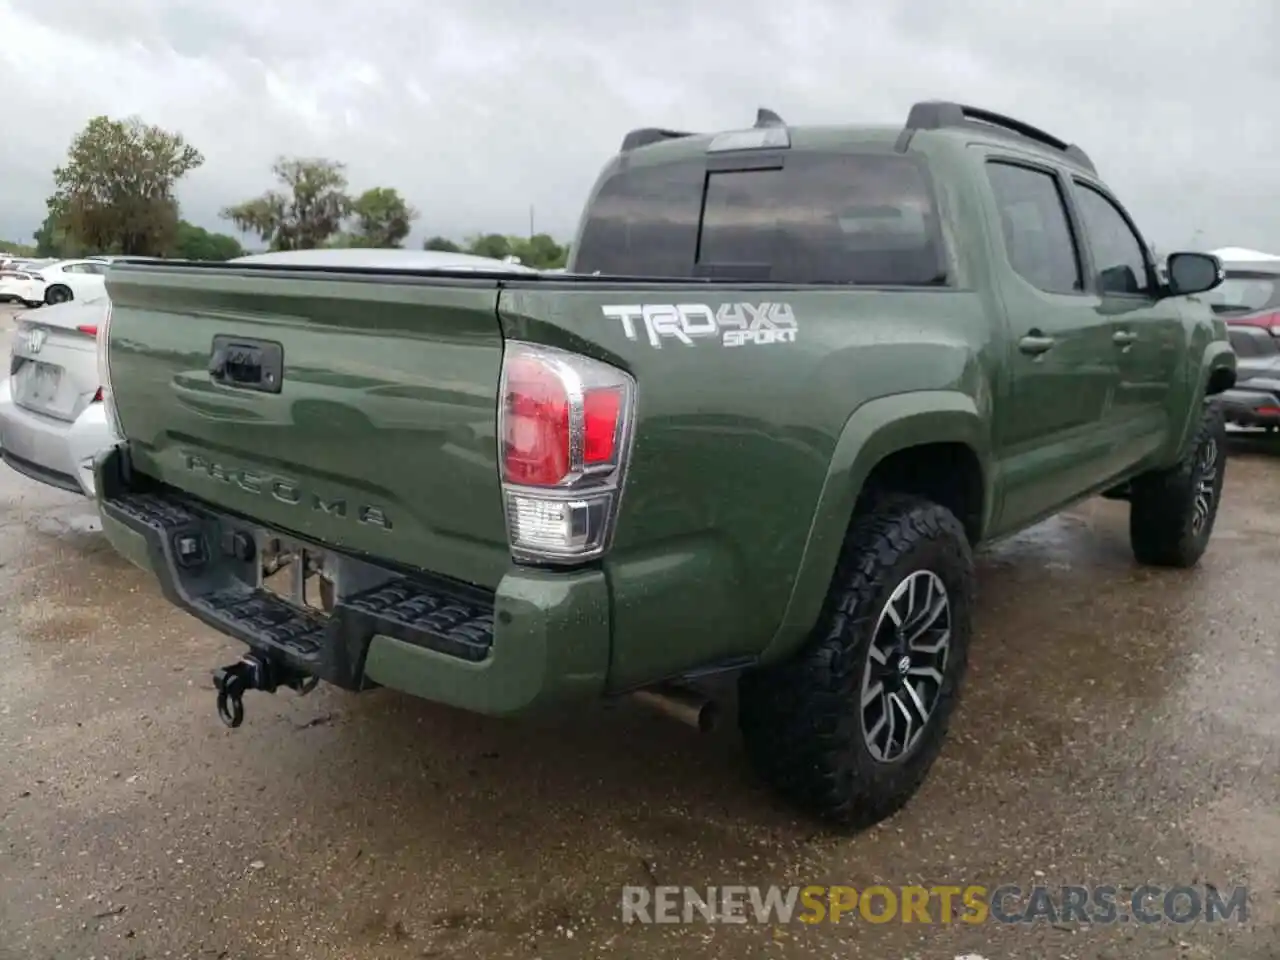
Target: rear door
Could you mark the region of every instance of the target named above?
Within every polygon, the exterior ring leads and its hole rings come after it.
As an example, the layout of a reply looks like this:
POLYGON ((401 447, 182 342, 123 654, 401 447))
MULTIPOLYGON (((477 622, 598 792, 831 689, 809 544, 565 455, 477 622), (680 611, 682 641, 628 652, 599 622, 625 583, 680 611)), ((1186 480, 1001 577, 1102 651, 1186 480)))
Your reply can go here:
POLYGON ((1097 309, 1109 323, 1120 372, 1111 418, 1122 439, 1116 470, 1130 469, 1163 447, 1172 427, 1170 404, 1174 401, 1174 382, 1181 374, 1180 360, 1185 354, 1182 298, 1159 297, 1159 284, 1149 248, 1124 208, 1100 185, 1078 176, 1072 178, 1072 197, 1084 237, 1089 289, 1097 299, 1097 309))
POLYGON ((105 276, 108 264, 84 261, 65 264, 61 270, 62 280, 72 289, 75 299, 86 300, 105 295, 105 276))
POLYGON ((1110 471, 1114 438, 1108 434, 1107 423, 1119 375, 1110 322, 1095 309, 1096 301, 1085 282, 1085 262, 1067 201, 1067 186, 1058 169, 1030 158, 994 152, 985 155, 986 181, 990 188, 991 233, 997 238, 993 251, 993 268, 1006 311, 1009 339, 1010 395, 997 405, 995 432, 1002 464, 1003 494, 1001 527, 1017 527, 1053 511, 1102 481, 1110 471))

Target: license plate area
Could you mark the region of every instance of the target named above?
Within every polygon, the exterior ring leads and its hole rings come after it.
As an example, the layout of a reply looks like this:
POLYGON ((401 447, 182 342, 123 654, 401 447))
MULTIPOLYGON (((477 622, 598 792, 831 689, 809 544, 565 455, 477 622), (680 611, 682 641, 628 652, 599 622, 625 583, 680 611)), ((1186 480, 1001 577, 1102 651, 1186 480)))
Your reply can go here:
POLYGON ((335 585, 336 575, 334 559, 325 551, 271 536, 265 540, 262 550, 262 588, 298 607, 306 608, 326 616, 332 613, 336 595, 335 585))
POLYGON ((56 407, 59 388, 61 384, 62 367, 33 360, 27 360, 14 374, 15 400, 24 406, 40 409, 51 409, 56 407))

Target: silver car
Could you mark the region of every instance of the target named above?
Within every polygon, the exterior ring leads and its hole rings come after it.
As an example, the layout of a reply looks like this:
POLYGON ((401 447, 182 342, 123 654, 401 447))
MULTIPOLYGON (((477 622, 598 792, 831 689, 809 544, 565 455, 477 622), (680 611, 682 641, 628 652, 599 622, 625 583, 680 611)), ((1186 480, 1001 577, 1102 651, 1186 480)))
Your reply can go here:
POLYGON ((19 314, 13 338, 8 378, 0 382, 0 456, 11 469, 43 483, 90 497, 94 495, 93 459, 100 451, 117 442, 101 398, 96 345, 97 328, 104 319, 110 303, 104 296, 88 301, 73 301, 19 314))

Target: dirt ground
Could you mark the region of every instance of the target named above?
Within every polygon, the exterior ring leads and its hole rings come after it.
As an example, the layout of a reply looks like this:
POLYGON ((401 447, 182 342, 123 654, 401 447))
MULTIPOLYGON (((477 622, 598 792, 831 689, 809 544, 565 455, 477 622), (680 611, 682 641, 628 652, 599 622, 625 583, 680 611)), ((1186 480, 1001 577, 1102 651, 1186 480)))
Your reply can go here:
POLYGON ((1128 552, 1125 505, 1097 500, 982 553, 981 601, 969 683, 947 747, 918 799, 888 823, 855 837, 829 834, 780 805, 749 773, 732 723, 704 738, 630 703, 527 721, 486 720, 383 691, 353 697, 325 687, 308 696, 250 694, 245 727, 229 732, 216 719, 209 669, 235 659, 240 649, 166 604, 150 580, 117 557, 99 535, 91 505, 0 469, 0 890, 1 960, 186 958, 346 960, 429 957, 565 957, 1118 958, 1280 959, 1280 511, 1280 442, 1236 441, 1216 535, 1200 569, 1185 573, 1139 569, 1128 552), (1002 924, 622 925, 618 906, 624 884, 1108 884, 1125 885, 1250 887, 1249 917, 1211 924, 1002 924))

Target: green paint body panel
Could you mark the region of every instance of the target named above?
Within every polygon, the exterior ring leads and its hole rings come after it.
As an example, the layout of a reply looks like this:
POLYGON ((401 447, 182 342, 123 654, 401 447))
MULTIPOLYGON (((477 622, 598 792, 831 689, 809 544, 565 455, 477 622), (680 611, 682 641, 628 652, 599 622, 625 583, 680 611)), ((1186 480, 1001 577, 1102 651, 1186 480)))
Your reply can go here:
POLYGON ((118 414, 138 470, 211 502, 305 537, 410 565, 448 569, 459 579, 493 589, 507 570, 507 548, 496 462, 496 402, 503 341, 494 314, 498 294, 496 282, 446 285, 347 283, 318 279, 302 282, 269 276, 229 277, 210 270, 157 271, 112 274, 111 368, 118 414), (234 389, 211 382, 208 371, 213 337, 220 333, 281 343, 288 377, 279 395, 234 389), (361 521, 361 508, 376 509, 390 521, 390 529, 361 521), (315 506, 346 499, 344 518, 315 506))
MULTIPOLYGON (((856 500, 876 466, 895 453, 941 443, 966 447, 980 468, 982 503, 971 526, 978 541, 1007 535, 1150 469, 1175 463, 1189 440, 1213 370, 1235 370, 1225 328, 1196 297, 1115 298, 1088 291, 1068 297, 1042 294, 1014 273, 983 163, 994 156, 1051 166, 1063 180, 1098 181, 1063 158, 974 133, 917 132, 909 149, 927 159, 942 222, 950 286, 922 289, 603 280, 590 277, 465 278, 181 265, 113 268, 110 356, 115 401, 134 465, 141 473, 260 523, 376 559, 448 576, 495 591, 498 615, 492 659, 471 665, 385 637, 373 640, 366 670, 379 683, 472 709, 503 714, 554 700, 621 691, 715 664, 786 659, 804 642, 816 622, 856 500), (615 536, 607 556, 584 569, 554 572, 522 568, 508 558, 497 462, 496 408, 503 343, 514 339, 575 351, 627 370, 638 384, 635 435, 615 536), (728 304, 787 302, 799 327, 794 343, 724 347, 716 339, 653 346, 643 334, 633 339, 603 309, 618 304, 728 304), (284 348, 285 379, 279 395, 233 390, 212 383, 206 369, 216 333, 275 340, 284 348), (1017 341, 1035 326, 1051 330, 1059 346, 1039 359, 1020 352, 1017 341), (1140 330, 1140 346, 1122 351, 1112 340, 1120 326, 1140 330), (390 523, 361 522, 365 506, 390 523), (344 500, 345 516, 325 508, 344 500)), ((653 162, 706 146, 695 138, 637 150, 631 162, 653 162)), ((840 134, 828 128, 795 135, 793 148, 839 146, 840 134)), ((848 133, 850 144, 892 144, 888 131, 848 133)))

